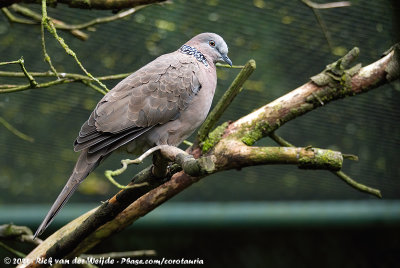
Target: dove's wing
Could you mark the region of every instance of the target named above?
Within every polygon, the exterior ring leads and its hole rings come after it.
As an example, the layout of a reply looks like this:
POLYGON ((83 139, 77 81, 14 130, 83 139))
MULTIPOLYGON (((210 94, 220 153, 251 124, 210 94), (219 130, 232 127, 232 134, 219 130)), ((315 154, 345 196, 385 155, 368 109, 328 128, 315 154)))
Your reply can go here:
POLYGON ((131 141, 146 132, 153 127, 175 119, 188 107, 201 87, 196 74, 199 70, 198 62, 194 58, 176 51, 162 56, 137 71, 122 81, 108 93, 104 96, 83 126, 75 142, 75 152, 88 148, 88 153, 93 153, 107 147, 113 150, 131 141))

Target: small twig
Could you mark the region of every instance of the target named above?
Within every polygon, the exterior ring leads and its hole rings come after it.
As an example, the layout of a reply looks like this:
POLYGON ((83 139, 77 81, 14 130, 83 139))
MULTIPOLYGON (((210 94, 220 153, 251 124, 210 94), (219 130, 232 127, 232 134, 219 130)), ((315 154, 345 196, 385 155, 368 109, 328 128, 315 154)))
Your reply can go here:
MULTIPOLYGON (((42 20, 42 18, 41 14, 37 13, 30 9, 19 5, 14 3, 11 7, 14 11, 21 14, 26 17, 31 18, 33 23, 25 23, 22 21, 18 21, 12 20, 15 22, 25 24, 41 24, 42 20)), ((71 29, 69 32, 76 37, 84 41, 88 39, 88 35, 82 31, 78 30, 71 29)), ((56 28, 63 28, 61 27, 67 24, 59 20, 53 18, 49 18, 54 24, 56 28)))
POLYGON ((281 137, 277 135, 276 134, 275 132, 271 132, 269 135, 275 142, 281 146, 290 147, 295 147, 295 146, 281 137))
MULTIPOLYGON (((357 182, 352 179, 342 171, 330 171, 334 174, 343 180, 349 185, 358 190, 364 192, 371 194, 379 198, 383 198, 382 197, 380 190, 372 188, 357 182)), ((282 146, 291 147, 296 147, 281 137, 275 134, 273 131, 270 135, 271 138, 280 145, 282 146)), ((345 155, 348 156, 350 155, 345 155)))
POLYGON ((33 25, 38 24, 37 21, 29 20, 21 18, 19 18, 15 16, 6 8, 1 8, 2 11, 10 22, 10 23, 14 22, 15 23, 26 24, 33 25))
POLYGON ((256 68, 256 62, 252 59, 247 62, 243 68, 236 77, 228 89, 221 98, 218 102, 215 107, 210 113, 205 121, 200 128, 197 135, 196 139, 197 143, 203 141, 207 136, 210 131, 215 125, 218 121, 221 116, 233 100, 238 94, 242 89, 243 85, 256 68))
POLYGON ((102 89, 96 86, 92 83, 86 80, 82 80, 82 83, 89 87, 90 87, 96 91, 104 95, 108 93, 106 92, 102 89))
POLYGON ((316 17, 317 21, 320 26, 326 40, 328 45, 331 52, 333 51, 333 46, 331 36, 329 31, 323 20, 321 15, 318 9, 312 8, 311 8, 313 12, 315 17, 316 17))
POLYGON ((127 159, 121 160, 122 167, 116 170, 106 170, 105 173, 106 178, 113 184, 117 187, 122 189, 129 188, 134 188, 138 187, 147 186, 148 184, 147 182, 143 183, 126 186, 122 185, 115 181, 116 180, 112 177, 120 175, 125 172, 129 164, 138 164, 142 162, 146 157, 152 153, 157 150, 159 150, 158 146, 156 146, 147 151, 142 155, 138 158, 134 159, 135 160, 127 159))
POLYGON ((47 52, 45 43, 44 28, 45 22, 45 18, 43 15, 43 19, 41 21, 41 38, 42 48, 44 59, 49 65, 51 70, 55 74, 58 79, 60 79, 60 78, 56 70, 51 61, 51 59, 47 52))
MULTIPOLYGON (((15 60, 17 61, 2 62, 0 62, 0 66, 4 65, 13 64, 19 64, 19 60, 15 60)), ((24 74, 23 76, 25 76, 24 74)))
POLYGON ((359 159, 357 155, 349 154, 342 154, 343 158, 346 159, 356 161, 360 160, 359 159))
POLYGON ((58 25, 57 27, 58 29, 69 30, 74 30, 85 29, 89 27, 93 26, 97 24, 107 23, 113 21, 124 18, 131 15, 136 12, 148 6, 149 5, 142 5, 144 6, 140 6, 133 8, 127 10, 108 17, 102 17, 94 19, 84 23, 72 25, 64 24, 66 25, 58 25))
POLYGON ((18 137, 22 139, 30 142, 34 142, 34 138, 31 137, 21 132, 14 127, 9 123, 2 117, 0 115, 0 124, 1 124, 12 133, 18 137))
POLYGON ((117 187, 121 189, 132 188, 136 188, 149 185, 148 184, 147 182, 132 185, 128 186, 125 186, 118 183, 113 177, 113 176, 117 176, 122 174, 126 170, 128 165, 135 163, 134 160, 128 159, 123 159, 125 160, 121 160, 122 168, 115 170, 106 170, 105 173, 106 178, 113 184, 117 187))
POLYGON ((223 64, 218 62, 217 64, 216 62, 216 66, 218 67, 227 68, 238 69, 242 69, 246 66, 242 65, 234 65, 230 66, 229 64, 223 64))
POLYGON ((87 71, 79 60, 77 56, 74 51, 70 49, 63 39, 58 36, 57 31, 54 25, 51 20, 47 17, 46 0, 42 0, 42 14, 43 18, 42 19, 44 23, 44 24, 48 30, 64 49, 68 55, 72 56, 74 58, 78 65, 85 74, 89 77, 95 81, 107 92, 109 91, 107 87, 90 73, 87 71))
MULTIPOLYGON (((116 14, 111 16, 97 18, 84 23, 76 24, 68 24, 62 21, 49 17, 48 18, 54 25, 57 29, 69 31, 73 35, 79 39, 84 41, 88 39, 88 35, 80 30, 85 29, 98 24, 106 23, 121 19, 131 15, 140 10, 154 3, 149 4, 138 6, 116 14)), ((42 20, 42 16, 34 11, 28 8, 21 6, 17 4, 13 4, 11 7, 13 11, 23 15, 23 16, 33 19, 31 20, 27 20, 20 18, 16 17, 6 8, 2 8, 3 13, 5 14, 10 22, 25 24, 39 24, 42 20)))
POLYGON ((183 154, 187 155, 186 152, 176 147, 167 145, 158 145, 148 150, 141 155, 137 158, 132 160, 128 159, 121 160, 122 167, 114 171, 110 170, 105 170, 105 176, 115 185, 119 188, 125 189, 126 188, 132 188, 144 186, 149 185, 146 183, 136 184, 129 186, 125 186, 121 185, 114 180, 113 176, 117 176, 125 172, 128 166, 132 164, 139 164, 143 162, 143 160, 158 150, 162 151, 162 157, 166 159, 166 161, 173 161, 178 154, 183 154))
POLYGON ((21 59, 18 61, 23 72, 28 79, 30 84, 32 88, 36 87, 38 84, 32 76, 32 75, 29 74, 26 69, 24 65, 24 60, 22 56, 21 59))
POLYGON ((321 4, 315 3, 309 0, 301 0, 305 5, 312 9, 313 12, 315 17, 316 17, 317 21, 320 26, 326 40, 331 51, 333 51, 333 46, 331 37, 330 33, 323 20, 320 13, 319 14, 319 9, 324 9, 342 7, 346 7, 351 5, 351 3, 347 1, 336 2, 321 4))
POLYGON ((13 254, 21 258, 23 258, 27 255, 23 253, 12 248, 0 241, 0 247, 1 247, 13 254))
POLYGON ((2 65, 15 64, 19 64, 21 68, 22 72, 24 75, 28 80, 32 88, 35 88, 38 84, 33 77, 26 69, 24 65, 24 60, 22 56, 19 60, 7 62, 0 62, 0 66, 2 65))
MULTIPOLYGON (((94 80, 87 76, 79 74, 69 73, 59 73, 60 79, 48 82, 42 83, 36 85, 35 89, 48 87, 60 84, 75 82, 81 82, 97 91, 104 95, 107 93, 102 89, 93 85, 94 84, 89 82, 94 80)), ((22 91, 27 90, 32 88, 30 84, 26 85, 0 85, 0 94, 4 93, 8 93, 22 91)), ((132 73, 124 73, 122 74, 118 74, 99 77, 97 78, 102 81, 107 80, 122 79, 130 75, 132 73)), ((25 74, 22 72, 14 72, 0 71, 0 77, 25 77, 25 74)), ((57 77, 56 73, 48 71, 50 72, 30 72, 29 74, 33 77, 57 77)), ((0 62, 0 65, 13 64, 20 63, 17 61, 10 62, 0 62)))
POLYGON ((380 190, 372 188, 357 182, 352 179, 342 171, 335 171, 337 172, 332 172, 344 181, 349 185, 358 190, 362 192, 365 192, 376 196, 380 198, 382 198, 382 196, 380 190))
POLYGON ((0 85, 0 89, 8 89, 18 87, 18 85, 12 84, 2 84, 4 85, 0 85))
MULTIPOLYGON (((77 81, 85 80, 89 81, 93 81, 91 78, 84 75, 72 73, 61 73, 59 74, 61 78, 66 78, 71 79, 77 81)), ((97 77, 100 81, 106 80, 110 80, 121 79, 125 78, 131 74, 133 73, 124 73, 120 74, 110 75, 97 77)), ((16 72, 0 71, 0 77, 24 77, 25 75, 21 72, 16 72)), ((54 77, 58 76, 55 73, 51 72, 30 72, 30 74, 34 77, 54 77)), ((0 66, 5 64, 0 62, 0 66)), ((11 62, 14 63, 18 63, 16 62, 11 62)))
MULTIPOLYGON (((29 89, 33 89, 31 85, 29 84, 25 85, 21 85, 9 88, 9 87, 2 89, 0 89, 0 94, 5 93, 9 93, 27 90, 29 89)), ((73 82, 71 80, 65 79, 57 79, 59 80, 49 81, 51 82, 40 83, 35 86, 34 89, 44 88, 52 86, 69 82, 73 82)))
MULTIPOLYGON (((143 5, 128 9, 128 10, 121 12, 111 16, 102 17, 96 18, 87 22, 76 24, 68 24, 50 17, 48 17, 55 25, 56 28, 62 30, 75 31, 85 29, 98 24, 106 23, 121 19, 131 15, 144 8, 153 4, 146 4, 148 5, 143 5)), ((25 7, 21 6, 17 4, 13 4, 11 7, 14 11, 22 14, 23 15, 33 19, 31 24, 35 24, 41 20, 41 16, 37 13, 25 7)), ((13 19, 13 21, 18 22, 13 19)))

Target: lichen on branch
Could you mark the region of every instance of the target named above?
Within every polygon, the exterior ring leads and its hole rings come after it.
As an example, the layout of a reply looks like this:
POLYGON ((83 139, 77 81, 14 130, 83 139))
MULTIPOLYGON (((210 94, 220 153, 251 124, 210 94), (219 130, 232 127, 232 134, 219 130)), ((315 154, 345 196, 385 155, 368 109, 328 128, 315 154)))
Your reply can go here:
POLYGON ((321 169, 337 171, 341 169, 343 162, 343 157, 340 152, 329 150, 310 147, 263 147, 247 146, 240 141, 235 139, 223 139, 218 143, 213 151, 216 161, 215 165, 217 170, 234 169, 257 165, 286 164, 296 165, 302 169, 321 169))
POLYGON ((225 132, 224 137, 231 136, 241 140, 248 145, 251 145, 261 138, 266 137, 284 124, 321 106, 321 99, 325 105, 332 101, 366 92, 388 82, 387 74, 388 75, 387 67, 397 63, 396 53, 394 49, 381 59, 363 68, 354 67, 347 67, 350 58, 352 60, 357 53, 357 49, 351 51, 340 60, 333 64, 337 66, 338 62, 341 62, 340 72, 347 73, 345 80, 342 79, 343 74, 339 80, 333 79, 327 83, 323 83, 319 85, 312 81, 305 84, 270 103, 263 106, 251 113, 230 124, 225 132), (342 64, 346 61, 346 65, 342 64))
MULTIPOLYGON (((154 175, 153 168, 149 167, 138 173, 133 179, 130 185, 147 182, 148 184, 142 187, 127 188, 120 191, 97 209, 87 213, 64 227, 54 234, 26 257, 33 260, 39 257, 51 257, 58 258, 78 256, 112 234, 119 231, 209 174, 233 168, 238 169, 252 165, 263 164, 292 164, 302 168, 317 168, 326 169, 336 172, 342 167, 343 155, 339 152, 308 147, 303 148, 289 147, 262 147, 250 146, 260 139, 268 135, 285 123, 321 106, 321 102, 315 95, 326 103, 348 96, 354 96, 375 88, 389 81, 387 67, 394 61, 399 61, 394 49, 383 58, 365 67, 351 73, 349 80, 344 84, 339 81, 321 86, 311 81, 276 100, 241 118, 229 124, 218 132, 216 142, 210 150, 203 154, 201 148, 194 146, 187 151, 191 154, 197 153, 196 159, 182 152, 175 154, 173 158, 165 157, 169 161, 175 161, 172 167, 181 166, 169 171, 163 180, 154 175), (207 162, 206 172, 202 172, 201 161, 206 159, 212 163, 207 162), (185 163, 189 163, 189 169, 184 168, 185 163)), ((35 267, 34 262, 25 267, 35 267)))

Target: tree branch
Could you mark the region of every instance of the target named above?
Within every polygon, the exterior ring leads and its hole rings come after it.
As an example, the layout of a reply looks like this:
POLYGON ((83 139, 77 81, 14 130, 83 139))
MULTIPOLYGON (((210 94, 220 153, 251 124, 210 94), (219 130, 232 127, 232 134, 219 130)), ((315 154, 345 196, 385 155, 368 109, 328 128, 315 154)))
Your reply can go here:
POLYGON ((87 22, 78 24, 72 25, 65 24, 56 26, 56 28, 64 30, 74 30, 85 29, 98 24, 106 23, 121 19, 131 15, 136 12, 148 6, 149 5, 142 5, 144 6, 139 6, 135 8, 131 8, 127 10, 108 17, 100 17, 87 22))
POLYGON ((0 124, 1 124, 8 130, 15 135, 21 139, 22 139, 29 142, 34 142, 34 138, 31 137, 23 133, 14 127, 4 119, 4 118, 0 116, 0 124))
MULTIPOLYGON (((64 49, 67 54, 74 58, 78 65, 85 74, 96 82, 107 92, 109 91, 107 87, 90 73, 89 73, 79 60, 75 52, 69 48, 69 46, 65 43, 64 39, 60 38, 57 33, 57 31, 52 21, 48 18, 47 13, 47 11, 46 0, 42 0, 42 23, 59 43, 64 49)), ((55 72, 56 73, 54 69, 53 72, 55 72)))
MULTIPOLYGON (((146 168, 135 176, 129 185, 147 182, 147 186, 123 189, 113 197, 99 207, 81 216, 59 230, 51 236, 26 257, 33 260, 39 257, 68 258, 78 256, 112 234, 121 230, 202 178, 211 173, 231 168, 238 168, 267 161, 278 163, 269 153, 275 151, 276 155, 284 159, 289 163, 300 163, 305 156, 305 168, 332 168, 337 171, 341 166, 342 155, 336 152, 307 148, 270 148, 268 154, 264 148, 246 146, 270 134, 283 124, 322 105, 316 96, 325 103, 347 96, 353 96, 370 90, 399 77, 399 50, 398 45, 383 58, 361 69, 343 69, 347 60, 353 57, 344 57, 322 73, 332 79, 321 79, 316 82, 311 82, 262 107, 254 112, 226 126, 215 146, 206 155, 202 155, 202 147, 190 148, 189 153, 198 155, 199 159, 187 158, 182 158, 182 153, 174 155, 176 164, 166 177, 167 181, 158 179, 153 175, 151 167, 146 168), (184 170, 180 170, 179 166, 184 167, 185 162, 196 165, 205 159, 212 160, 213 165, 207 167, 206 173, 199 168, 199 173, 186 174, 184 170), (315 163, 321 153, 330 156, 329 160, 321 158, 321 165, 315 163)), ((39 264, 32 263, 20 265, 20 267, 35 267, 39 264)))
POLYGON ((4 7, 5 8, 1 8, 2 11, 10 22, 13 22, 23 24, 35 25, 39 23, 38 22, 33 20, 29 20, 21 18, 19 18, 13 15, 8 9, 4 7))
POLYGON ((323 4, 315 3, 313 1, 309 0, 301 0, 302 2, 312 10, 323 33, 326 40, 331 51, 333 51, 333 46, 331 36, 329 31, 319 11, 321 9, 327 9, 334 8, 351 6, 351 3, 348 1, 344 1, 327 3, 323 4))
MULTIPOLYGON (((2 8, 3 12, 11 23, 16 23, 32 25, 36 25, 41 24, 42 20, 42 18, 41 14, 37 13, 30 9, 19 5, 18 4, 14 4, 9 7, 13 10, 13 11, 31 19, 28 20, 20 18, 19 18, 15 16, 6 8, 2 8)), ((77 29, 69 29, 70 33, 76 37, 82 40, 87 40, 89 36, 85 33, 77 29)), ((60 28, 67 25, 63 22, 59 20, 57 20, 53 18, 49 18, 54 24, 56 28, 60 28)))
MULTIPOLYGON (((106 23, 121 19, 131 15, 144 8, 152 4, 146 4, 148 5, 143 5, 123 11, 111 16, 101 17, 96 18, 92 20, 83 23, 75 24, 68 24, 62 21, 49 17, 47 18, 55 25, 53 26, 57 29, 69 31, 73 35, 83 41, 88 40, 89 36, 80 30, 86 29, 95 25, 106 23)), ((2 8, 3 13, 4 13, 10 22, 33 25, 42 23, 42 15, 30 9, 17 4, 10 5, 10 7, 13 11, 31 19, 27 20, 15 16, 6 8, 2 8)))
POLYGON ((25 76, 28 80, 30 85, 30 87, 35 88, 38 84, 31 74, 27 71, 24 64, 24 60, 22 56, 19 60, 8 62, 0 62, 0 67, 1 65, 14 64, 19 64, 21 68, 24 78, 25 76))
MULTIPOLYGON (((340 170, 331 170, 332 173, 344 181, 349 185, 358 190, 366 193, 371 194, 379 198, 383 198, 382 197, 380 190, 372 188, 357 182, 352 179, 342 171, 340 170)), ((290 143, 273 132, 270 135, 271 138, 281 146, 296 147, 290 143)), ((343 158, 347 158, 353 160, 358 161, 358 157, 347 155, 342 154, 343 158)))
POLYGON ((375 62, 354 72, 354 68, 344 69, 343 60, 354 57, 354 50, 335 63, 336 69, 332 69, 331 65, 319 75, 324 77, 316 80, 314 75, 313 80, 249 114, 230 124, 227 128, 222 138, 226 138, 230 137, 239 139, 247 145, 251 145, 260 139, 269 135, 274 131, 287 122, 297 117, 305 114, 321 106, 320 99, 326 104, 332 101, 347 97, 356 95, 367 92, 372 89, 377 88, 381 85, 399 78, 400 74, 399 69, 391 66, 398 66, 400 51, 398 44, 386 56, 375 62))
POLYGON ((224 94, 215 107, 210 113, 205 122, 203 123, 198 132, 195 143, 202 142, 206 138, 210 131, 215 125, 226 109, 231 103, 236 96, 241 92, 243 85, 248 78, 254 71, 256 68, 256 63, 253 59, 249 60, 237 76, 228 89, 224 94))
MULTIPOLYGON (((87 76, 79 74, 69 73, 59 73, 60 79, 47 82, 40 83, 35 86, 34 89, 44 88, 60 84, 76 82, 80 82, 90 87, 104 95, 107 93, 98 87, 94 86, 91 82, 93 82, 93 79, 87 76)), ((33 89, 29 83, 25 85, 0 85, 0 94, 5 93, 9 93, 33 89)), ((132 73, 122 73, 124 74, 119 74, 97 77, 98 80, 102 81, 109 80, 122 79, 130 75, 132 73)), ((25 74, 21 72, 14 72, 0 71, 0 77, 25 77, 25 74)), ((29 74, 33 77, 57 77, 56 73, 52 72, 30 72, 29 74)), ((0 63, 0 65, 4 65, 4 63, 0 63)))
POLYGON ((31 230, 28 227, 24 226, 19 226, 11 224, 2 224, 4 225, 0 225, 0 238, 5 239, 13 240, 23 242, 27 242, 31 244, 38 245, 42 243, 42 240, 38 239, 33 240, 33 234, 31 230))
POLYGON ((1 88, 0 86, 0 94, 5 93, 10 93, 28 90, 29 89, 37 89, 49 87, 60 84, 68 83, 73 81, 66 79, 58 79, 60 80, 56 80, 48 82, 40 83, 38 84, 34 87, 31 86, 31 84, 23 85, 11 85, 4 88, 1 88))
POLYGON ((307 147, 303 148, 289 147, 257 147, 247 146, 238 140, 234 139, 222 139, 215 149, 214 152, 216 170, 238 169, 249 166, 277 164, 287 164, 296 165, 302 169, 323 169, 335 171, 342 169, 343 157, 341 153, 336 151, 307 147))
POLYGON ((14 249, 0 241, 0 247, 17 256, 18 257, 23 258, 27 255, 23 253, 14 249))

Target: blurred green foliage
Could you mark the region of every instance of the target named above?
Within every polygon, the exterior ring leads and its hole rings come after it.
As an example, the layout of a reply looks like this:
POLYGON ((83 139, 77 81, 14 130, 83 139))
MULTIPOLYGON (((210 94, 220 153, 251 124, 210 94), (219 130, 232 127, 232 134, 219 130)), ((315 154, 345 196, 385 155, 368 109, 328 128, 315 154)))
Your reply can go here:
MULTIPOLYGON (((246 1, 197 0, 193 1, 175 0, 173 4, 149 7, 128 18, 95 27, 88 41, 82 42, 64 31, 59 33, 76 53, 89 72, 96 76, 134 71, 161 54, 176 50, 184 42, 200 32, 213 31, 223 36, 230 48, 229 56, 235 64, 243 64, 252 57, 257 63, 257 69, 246 83, 243 91, 232 104, 222 118, 220 123, 238 118, 307 82, 309 78, 356 45, 362 50, 359 61, 365 65, 375 60, 394 43, 396 38, 393 24, 395 12, 388 1, 353 0, 351 7, 324 10, 320 11, 332 38, 334 48, 331 52, 311 10, 299 1, 262 0, 246 1)), ((33 143, 23 141, 0 125, 0 204, 15 203, 52 202, 68 178, 77 157, 71 146, 81 126, 102 95, 80 84, 69 84, 50 88, 0 95, 0 115, 19 130, 36 139, 33 143)), ((399 111, 400 93, 395 84, 382 87, 367 94, 338 101, 314 111, 283 126, 277 133, 298 146, 311 145, 322 148, 329 148, 358 155, 360 159, 359 163, 345 162, 344 171, 360 182, 381 189, 385 199, 396 199, 400 198, 400 168, 398 164, 400 139, 399 111)), ((176 197, 175 201, 305 200, 344 199, 365 199, 372 198, 352 189, 329 172, 300 170, 291 166, 262 166, 216 174, 198 183, 176 197)), ((47 71, 48 67, 41 53, 40 27, 10 24, 4 16, 0 16, 0 61, 17 60, 23 55, 27 71, 47 71)), ((105 181, 104 170, 119 168, 119 160, 130 156, 116 153, 102 164, 81 186, 70 202, 103 200, 118 190, 105 181)), ((49 15, 69 23, 76 23, 102 16, 110 15, 110 11, 92 11, 71 9, 60 5, 48 10, 49 15)), ((50 35, 46 33, 47 49, 58 72, 80 72, 79 68, 50 35)), ((218 87, 215 99, 219 98, 237 74, 238 70, 218 69, 218 87)), ((117 179, 126 184, 140 167, 131 167, 117 179)), ((0 77, 0 84, 25 83, 25 79, 12 79, 0 77)), ((1 70, 19 71, 18 66, 1 66, 1 70)), ((265 139, 256 145, 276 145, 271 141, 265 139)), ((119 81, 106 81, 107 86, 111 88, 119 81)), ((39 12, 40 6, 26 5, 39 12)))

